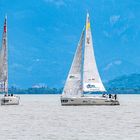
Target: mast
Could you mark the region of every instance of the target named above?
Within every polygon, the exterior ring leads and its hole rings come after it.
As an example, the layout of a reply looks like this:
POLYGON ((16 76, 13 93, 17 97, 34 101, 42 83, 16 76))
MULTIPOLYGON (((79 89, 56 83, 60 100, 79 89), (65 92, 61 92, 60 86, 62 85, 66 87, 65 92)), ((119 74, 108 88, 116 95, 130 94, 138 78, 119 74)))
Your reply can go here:
POLYGON ((74 58, 69 72, 65 85, 62 95, 63 96, 81 96, 82 94, 82 88, 81 81, 82 83, 81 77, 82 79, 81 75, 82 61, 82 49, 84 37, 84 30, 86 29, 83 29, 79 42, 77 47, 76 52, 74 56, 74 58))
POLYGON ((86 92, 91 92, 102 91, 106 91, 102 83, 97 67, 95 57, 94 55, 93 44, 91 31, 90 24, 90 20, 89 15, 87 12, 86 24, 86 28, 85 43, 84 58, 83 79, 83 91, 86 92))
POLYGON ((7 65, 8 61, 7 51, 8 52, 7 48, 8 50, 7 45, 7 16, 5 16, 3 31, 2 40, 2 46, 0 50, 0 91, 6 93, 8 93, 8 63, 7 65))

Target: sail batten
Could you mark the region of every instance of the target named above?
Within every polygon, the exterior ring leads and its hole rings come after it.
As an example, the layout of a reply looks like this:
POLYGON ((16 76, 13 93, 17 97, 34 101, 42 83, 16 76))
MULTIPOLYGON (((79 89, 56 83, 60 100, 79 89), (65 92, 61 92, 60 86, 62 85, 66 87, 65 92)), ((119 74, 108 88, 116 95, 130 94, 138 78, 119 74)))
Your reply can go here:
POLYGON ((3 30, 2 41, 2 45, 0 49, 0 92, 2 92, 7 93, 8 91, 8 63, 7 65, 8 60, 6 59, 8 59, 7 54, 7 17, 5 17, 4 25, 3 30))
POLYGON ((86 29, 83 29, 80 40, 79 41, 74 58, 72 63, 71 68, 68 75, 65 85, 62 95, 63 96, 81 96, 82 94, 81 76, 82 60, 82 49, 84 37, 84 30, 86 29))
POLYGON ((86 27, 85 44, 84 54, 84 58, 83 75, 83 91, 86 92, 94 92, 98 91, 98 92, 102 91, 106 91, 102 83, 97 67, 95 57, 94 55, 93 44, 91 31, 90 24, 89 14, 87 12, 86 27))

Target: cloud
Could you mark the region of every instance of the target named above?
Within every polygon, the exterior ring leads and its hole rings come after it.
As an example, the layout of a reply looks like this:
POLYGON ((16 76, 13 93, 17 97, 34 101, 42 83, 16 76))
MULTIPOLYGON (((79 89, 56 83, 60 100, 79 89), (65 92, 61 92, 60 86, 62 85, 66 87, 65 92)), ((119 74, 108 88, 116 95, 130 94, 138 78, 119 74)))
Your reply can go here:
POLYGON ((114 15, 110 17, 110 24, 113 25, 118 22, 119 18, 120 20, 120 15, 114 15))
POLYGON ((66 3, 62 0, 43 0, 47 3, 50 3, 58 7, 64 6, 65 4, 66 3))
POLYGON ((113 65, 112 61, 111 63, 107 64, 107 65, 104 69, 104 71, 106 71, 112 67, 113 65))
POLYGON ((117 60, 113 62, 115 63, 113 64, 119 65, 123 62, 121 60, 117 60))
POLYGON ((22 64, 14 63, 10 66, 14 69, 23 69, 24 67, 22 64))
POLYGON ((13 18, 22 19, 29 17, 35 13, 31 10, 22 10, 20 11, 16 11, 11 14, 15 17, 13 18))
POLYGON ((38 27, 35 29, 39 32, 44 32, 46 30, 42 27, 38 27))
POLYGON ((122 61, 120 60, 116 60, 106 65, 106 68, 105 66, 104 71, 106 71, 110 69, 113 65, 121 65, 122 63, 122 61))
POLYGON ((106 36, 104 37, 110 38, 111 36, 107 31, 103 31, 103 34, 106 36))
POLYGON ((41 60, 39 59, 37 59, 34 61, 38 62, 41 60))

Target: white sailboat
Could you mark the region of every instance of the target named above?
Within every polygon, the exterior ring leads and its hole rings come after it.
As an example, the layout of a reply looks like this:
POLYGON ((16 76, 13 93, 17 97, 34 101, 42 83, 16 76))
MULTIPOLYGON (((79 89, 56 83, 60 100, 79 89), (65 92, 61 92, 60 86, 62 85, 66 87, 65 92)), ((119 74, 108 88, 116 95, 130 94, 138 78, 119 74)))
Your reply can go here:
POLYGON ((0 92, 4 94, 4 98, 3 96, 0 100, 1 101, 1 105, 18 105, 19 103, 19 97, 17 96, 12 95, 14 94, 8 94, 8 50, 7 46, 8 48, 7 43, 7 17, 5 17, 3 32, 2 41, 2 47, 0 49, 0 92))
POLYGON ((75 54, 71 68, 67 78, 63 92, 61 98, 61 104, 64 105, 119 105, 119 102, 117 98, 117 95, 113 96, 107 96, 103 93, 107 92, 101 80, 97 67, 95 59, 93 47, 92 36, 91 32, 89 15, 87 12, 86 27, 85 41, 84 56, 84 62, 82 67, 82 49, 84 37, 84 31, 83 31, 75 54), (84 95, 84 92, 101 92, 104 94, 101 96, 90 96, 84 95))

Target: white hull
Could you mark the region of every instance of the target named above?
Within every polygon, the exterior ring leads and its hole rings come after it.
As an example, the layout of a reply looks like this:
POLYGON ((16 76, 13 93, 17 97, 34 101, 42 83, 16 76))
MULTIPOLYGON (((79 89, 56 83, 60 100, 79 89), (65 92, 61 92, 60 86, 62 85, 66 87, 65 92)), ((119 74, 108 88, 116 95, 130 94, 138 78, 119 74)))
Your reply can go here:
POLYGON ((114 99, 109 98, 100 96, 84 96, 82 97, 61 97, 61 105, 65 106, 69 106, 76 105, 74 106, 83 105, 119 105, 119 101, 114 99))
POLYGON ((17 96, 3 96, 5 97, 1 98, 1 105, 19 105, 19 100, 21 99, 17 96))

